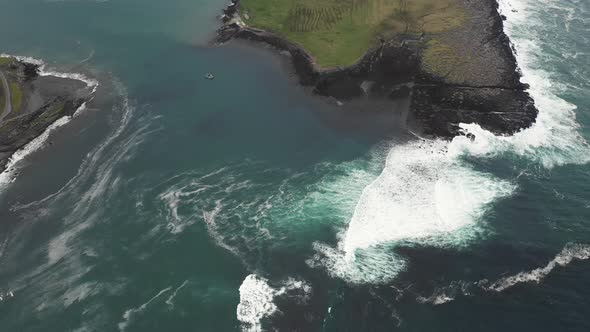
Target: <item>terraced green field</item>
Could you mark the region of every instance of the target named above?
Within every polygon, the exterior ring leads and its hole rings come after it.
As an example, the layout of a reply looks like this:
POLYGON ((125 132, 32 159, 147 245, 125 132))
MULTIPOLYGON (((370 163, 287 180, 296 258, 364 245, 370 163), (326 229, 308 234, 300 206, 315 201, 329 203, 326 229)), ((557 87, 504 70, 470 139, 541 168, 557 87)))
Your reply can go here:
POLYGON ((23 92, 21 88, 18 83, 11 81, 10 80, 9 85, 9 86, 11 94, 11 101, 12 109, 13 113, 17 113, 21 109, 22 103, 23 92))
MULTIPOLYGON (((20 86, 9 74, 7 78, 8 82, 10 91, 12 110, 12 114, 16 114, 21 108, 22 104, 23 92, 20 86)), ((14 76, 14 72, 10 69, 9 65, 17 59, 10 57, 0 57, 0 70, 3 70, 5 74, 12 73, 14 76)), ((4 104, 4 100, 5 96, 0 96, 1 100, 0 101, 0 111, 1 113, 4 104)), ((2 94, 1 90, 0 94, 2 94)))
POLYGON ((465 19, 465 13, 456 0, 287 0, 242 0, 240 13, 245 23, 250 26, 274 32, 304 47, 314 58, 320 67, 348 66, 354 63, 370 48, 378 44, 379 38, 388 38, 395 34, 406 33, 410 34, 437 33, 447 31, 461 25, 465 19))
POLYGON ((9 57, 0 57, 0 66, 6 65, 14 61, 14 59, 9 57))

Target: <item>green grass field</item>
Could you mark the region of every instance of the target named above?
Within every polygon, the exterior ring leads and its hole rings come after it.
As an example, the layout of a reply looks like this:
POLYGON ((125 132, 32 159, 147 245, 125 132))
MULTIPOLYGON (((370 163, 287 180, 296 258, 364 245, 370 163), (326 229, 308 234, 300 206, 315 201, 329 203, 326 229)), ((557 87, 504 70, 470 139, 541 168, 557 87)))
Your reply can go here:
POLYGON ((22 98, 23 94, 22 90, 18 84, 14 82, 10 81, 12 82, 9 82, 9 86, 11 94, 11 98, 12 112, 15 113, 19 112, 21 108, 22 104, 22 98))
POLYGON ((5 96, 0 91, 0 115, 3 111, 4 112, 5 96))
POLYGON ((371 47, 377 45, 380 37, 387 38, 395 34, 406 33, 412 34, 444 32, 461 25, 465 18, 462 8, 453 0, 285 0, 241 0, 241 15, 247 25, 274 32, 300 45, 310 53, 320 67, 348 66, 354 63, 371 47))
POLYGON ((14 61, 14 58, 8 57, 0 57, 0 66, 6 65, 14 61))
MULTIPOLYGON (((11 101, 12 109, 12 113, 15 113, 21 110, 23 96, 23 92, 19 84, 11 80, 10 76, 7 76, 8 80, 10 92, 11 101)), ((15 58, 9 57, 0 57, 0 67, 5 67, 3 68, 4 73, 8 73, 13 72, 6 66, 15 61, 15 58)), ((0 112, 3 111, 4 104, 4 100, 5 96, 4 97, 3 92, 0 96, 0 112)))

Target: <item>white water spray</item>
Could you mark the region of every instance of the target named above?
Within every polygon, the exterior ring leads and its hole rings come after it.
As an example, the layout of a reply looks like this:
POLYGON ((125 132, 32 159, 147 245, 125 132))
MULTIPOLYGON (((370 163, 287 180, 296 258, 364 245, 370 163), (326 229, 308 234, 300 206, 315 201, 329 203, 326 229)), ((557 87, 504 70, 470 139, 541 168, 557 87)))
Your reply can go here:
MULTIPOLYGON (((52 132, 68 123, 86 109, 86 101, 76 110, 72 116, 65 116, 58 119, 45 129, 43 133, 14 153, 10 158, 7 164, 4 172, 0 173, 0 191, 6 186, 14 181, 18 173, 17 168, 23 159, 44 147, 45 143, 52 132)), ((86 84, 87 89, 91 89, 91 95, 94 95, 99 85, 97 80, 89 78, 82 74, 76 73, 64 73, 53 70, 46 70, 47 66, 45 62, 31 57, 18 56, 1 53, 0 57, 11 57, 21 61, 34 64, 39 66, 39 76, 52 76, 82 81, 86 84)))
POLYGON ((393 279, 406 263, 392 252, 396 244, 408 242, 438 246, 451 246, 462 245, 478 235, 478 227, 492 203, 513 193, 516 188, 515 184, 475 170, 463 160, 464 157, 495 158, 507 155, 533 162, 545 168, 550 168, 571 163, 582 164, 590 161, 590 147, 580 134, 574 111, 576 106, 557 96, 560 86, 553 81, 551 75, 538 66, 538 58, 542 52, 530 39, 541 38, 528 30, 528 11, 534 9, 538 2, 501 0, 500 6, 501 13, 507 16, 506 32, 515 44, 520 68, 523 74, 522 81, 532 86, 529 91, 540 113, 534 125, 511 136, 497 136, 475 124, 459 124, 463 131, 475 135, 474 140, 464 136, 455 137, 450 143, 440 140, 430 141, 417 141, 394 147, 390 152, 383 173, 364 190, 346 231, 337 249, 318 244, 315 249, 326 257, 322 262, 332 274, 354 283, 367 283, 384 282, 393 279), (392 268, 391 264, 397 264, 398 268, 392 268))

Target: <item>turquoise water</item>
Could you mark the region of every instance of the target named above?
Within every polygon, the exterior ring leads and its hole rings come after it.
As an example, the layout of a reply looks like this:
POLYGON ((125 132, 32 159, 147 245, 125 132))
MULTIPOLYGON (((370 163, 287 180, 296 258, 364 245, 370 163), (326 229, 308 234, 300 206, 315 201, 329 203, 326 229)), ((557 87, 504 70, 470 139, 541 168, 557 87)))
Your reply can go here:
POLYGON ((43 148, 17 162, 17 180, 0 188, 0 292, 14 291, 15 298, 0 302, 0 326, 7 331, 372 331, 541 330, 588 331, 590 234, 588 118, 590 7, 586 1, 543 0, 543 7, 529 0, 502 1, 508 32, 518 52, 519 63, 541 113, 537 125, 511 138, 497 138, 472 124, 463 127, 476 134, 477 140, 425 141, 398 130, 385 130, 376 114, 343 114, 298 86, 285 61, 269 50, 238 43, 212 48, 207 45, 218 24, 215 17, 226 3, 208 0, 136 1, 62 1, 2 0, 0 20, 0 52, 42 59, 50 69, 83 74, 100 82, 95 99, 65 126, 54 131, 43 148), (205 72, 216 73, 213 81, 202 79, 205 72))

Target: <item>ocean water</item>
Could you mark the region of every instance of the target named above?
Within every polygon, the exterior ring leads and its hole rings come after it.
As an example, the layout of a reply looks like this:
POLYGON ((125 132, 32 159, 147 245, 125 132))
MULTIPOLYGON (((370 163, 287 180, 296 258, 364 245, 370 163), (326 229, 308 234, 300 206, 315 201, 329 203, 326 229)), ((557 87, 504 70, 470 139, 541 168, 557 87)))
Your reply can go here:
POLYGON ((0 7, 1 53, 32 57, 44 63, 44 73, 77 73, 96 86, 95 96, 80 112, 16 155, 12 172, 0 175, 0 292, 13 292, 14 297, 0 301, 0 331, 506 331, 589 331, 590 313, 590 130, 590 3, 584 0, 500 0, 501 8, 524 77, 540 111, 537 124, 511 137, 496 137, 474 124, 461 125, 477 139, 425 140, 402 130, 378 125, 392 120, 388 114, 345 114, 299 87, 284 59, 266 48, 239 43, 209 48, 208 43, 218 25, 215 17, 226 3, 215 0, 72 1, 2 0, 0 7), (204 80, 205 72, 214 72, 215 80, 204 80))

